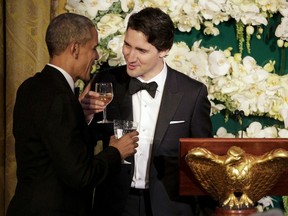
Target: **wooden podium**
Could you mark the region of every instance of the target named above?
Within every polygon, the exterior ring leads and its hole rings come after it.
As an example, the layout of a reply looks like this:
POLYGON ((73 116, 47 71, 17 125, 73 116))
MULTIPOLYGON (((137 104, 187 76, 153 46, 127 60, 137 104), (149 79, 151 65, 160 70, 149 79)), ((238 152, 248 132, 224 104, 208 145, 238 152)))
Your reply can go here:
MULTIPOLYGON (((179 179, 180 183, 179 187, 180 195, 192 195, 194 196, 209 195, 202 187, 198 181, 194 176, 188 165, 186 164, 185 157, 189 150, 193 148, 198 147, 205 148, 217 155, 226 155, 228 149, 232 146, 236 146, 240 147, 247 153, 254 155, 261 155, 274 149, 282 148, 288 151, 288 139, 273 139, 268 138, 264 139, 252 138, 180 138, 180 168, 179 179)), ((268 195, 272 195, 279 196, 288 195, 288 168, 282 175, 279 179, 278 183, 271 190, 268 195)), ((247 214, 239 212, 232 211, 229 213, 215 213, 215 215, 230 215, 237 216, 248 215, 252 212, 247 212, 247 214)))

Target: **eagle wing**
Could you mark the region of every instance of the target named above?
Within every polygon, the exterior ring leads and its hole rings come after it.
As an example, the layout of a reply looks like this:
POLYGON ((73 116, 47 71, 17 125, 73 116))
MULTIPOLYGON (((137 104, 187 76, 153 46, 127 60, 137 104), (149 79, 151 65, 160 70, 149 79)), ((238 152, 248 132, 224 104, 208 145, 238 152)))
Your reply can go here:
POLYGON ((225 196, 227 183, 226 184, 225 169, 223 165, 224 157, 216 155, 206 149, 197 147, 190 150, 187 154, 185 158, 186 162, 190 168, 195 177, 201 185, 215 200, 219 200, 221 197, 225 196))
POLYGON ((281 149, 276 149, 261 156, 255 157, 255 160, 251 169, 251 178, 250 185, 245 192, 251 200, 255 203, 263 197, 267 195, 277 182, 279 178, 282 174, 288 167, 288 151, 281 149))

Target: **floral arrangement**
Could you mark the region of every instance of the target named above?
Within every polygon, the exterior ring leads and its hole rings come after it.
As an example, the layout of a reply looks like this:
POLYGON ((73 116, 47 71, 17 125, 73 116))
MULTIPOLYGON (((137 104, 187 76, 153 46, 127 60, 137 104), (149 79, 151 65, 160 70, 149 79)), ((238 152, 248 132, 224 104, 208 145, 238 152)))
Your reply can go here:
POLYGON ((164 11, 170 16, 174 23, 176 28, 183 32, 189 32, 194 28, 199 31, 203 27, 204 34, 217 36, 220 33, 217 27, 221 22, 225 22, 231 19, 235 20, 237 24, 237 32, 239 43, 240 53, 242 49, 244 40, 244 35, 246 35, 247 43, 249 50, 249 41, 256 28, 256 35, 259 39, 263 31, 262 25, 267 26, 269 19, 275 14, 279 12, 282 16, 281 22, 276 29, 275 36, 279 38, 278 42, 278 46, 283 47, 288 47, 288 32, 287 28, 288 22, 288 2, 285 0, 276 0, 272 1, 266 0, 183 0, 105 0, 101 1, 93 0, 67 0, 66 9, 71 12, 79 13, 87 16, 97 22, 96 24, 100 30, 100 34, 103 39, 112 34, 116 34, 117 30, 120 34, 124 32, 125 26, 125 22, 131 13, 142 9, 149 6, 154 7, 158 7, 164 11))
POLYGON ((183 42, 175 43, 170 51, 166 61, 169 66, 205 83, 208 87, 209 97, 212 107, 211 115, 215 114, 222 110, 228 110, 233 112, 237 109, 243 110, 245 115, 268 116, 280 121, 284 121, 285 127, 288 127, 288 76, 280 76, 276 74, 274 69, 275 61, 271 61, 262 67, 258 65, 255 59, 249 56, 242 58, 241 51, 244 41, 243 37, 246 33, 246 41, 254 33, 254 29, 258 29, 256 35, 260 38, 263 30, 261 26, 266 25, 273 14, 280 13, 282 17, 281 22, 276 28, 275 35, 278 39, 278 47, 288 47, 288 2, 284 0, 212 0, 208 2, 203 0, 108 0, 67 0, 66 9, 70 12, 82 14, 94 21, 99 33, 100 42, 98 51, 101 57, 98 62, 98 67, 105 61, 111 66, 116 66, 125 64, 121 49, 123 42, 127 20, 132 13, 148 6, 159 7, 170 16, 179 31, 188 32, 194 28, 198 30, 203 29, 205 35, 220 35, 217 25, 230 19, 236 19, 240 53, 232 53, 232 48, 221 50, 216 47, 205 48, 201 46, 201 40, 195 42, 191 48, 183 42))
MULTIPOLYGON (((256 122, 252 122, 244 131, 238 131, 238 134, 241 134, 243 138, 288 138, 288 129, 281 129, 274 126, 263 127, 260 122, 254 121, 256 122)), ((235 134, 229 133, 227 132, 226 128, 222 127, 220 127, 214 136, 214 138, 235 138, 236 136, 235 134)))
POLYGON ((270 61, 263 67, 259 66, 253 57, 247 56, 242 59, 241 55, 237 53, 232 56, 230 47, 223 51, 212 47, 206 48, 200 46, 200 41, 196 41, 193 45, 191 49, 183 42, 175 43, 170 51, 166 61, 173 68, 175 68, 195 79, 199 80, 207 85, 209 94, 208 96, 212 105, 212 115, 223 109, 227 109, 233 112, 237 109, 243 111, 246 116, 253 115, 260 116, 265 115, 284 122, 288 127, 288 121, 287 117, 288 109, 288 91, 287 82, 288 76, 279 76, 274 73, 274 66, 275 62, 270 61))

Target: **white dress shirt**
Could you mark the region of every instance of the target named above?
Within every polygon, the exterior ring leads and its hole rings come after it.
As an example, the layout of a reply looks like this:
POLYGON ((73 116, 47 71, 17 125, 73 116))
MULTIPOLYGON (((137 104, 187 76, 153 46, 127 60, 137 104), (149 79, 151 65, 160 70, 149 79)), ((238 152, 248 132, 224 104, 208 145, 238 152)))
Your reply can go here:
POLYGON ((139 139, 138 143, 137 152, 134 156, 135 162, 134 173, 132 182, 131 186, 139 189, 143 189, 148 188, 149 174, 149 167, 152 147, 156 124, 157 120, 162 97, 165 82, 167 74, 167 67, 164 62, 162 71, 152 79, 148 81, 144 81, 138 78, 141 82, 146 82, 148 83, 154 81, 158 84, 155 97, 151 97, 149 93, 145 90, 140 91, 132 96, 133 110, 133 120, 138 123, 139 139))

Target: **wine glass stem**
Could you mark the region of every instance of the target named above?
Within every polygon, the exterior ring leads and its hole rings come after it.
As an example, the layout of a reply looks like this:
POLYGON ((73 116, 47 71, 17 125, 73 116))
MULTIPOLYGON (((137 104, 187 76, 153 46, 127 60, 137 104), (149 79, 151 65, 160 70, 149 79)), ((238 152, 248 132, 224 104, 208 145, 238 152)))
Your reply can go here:
POLYGON ((103 111, 103 122, 107 122, 106 111, 106 106, 103 111))

